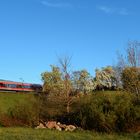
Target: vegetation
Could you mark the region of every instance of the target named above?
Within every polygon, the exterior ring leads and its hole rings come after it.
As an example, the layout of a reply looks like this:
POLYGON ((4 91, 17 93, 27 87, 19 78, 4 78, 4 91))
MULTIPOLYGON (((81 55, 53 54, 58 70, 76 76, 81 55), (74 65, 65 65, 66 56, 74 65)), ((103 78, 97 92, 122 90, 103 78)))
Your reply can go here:
POLYGON ((47 72, 42 75, 42 78, 44 82, 44 90, 47 91, 49 87, 46 98, 42 94, 41 100, 43 107, 46 106, 46 110, 41 112, 46 112, 42 119, 53 119, 67 123, 72 123, 85 129, 98 131, 103 132, 116 132, 127 131, 131 128, 139 126, 140 122, 140 100, 139 96, 140 88, 139 90, 140 85, 139 63, 140 62, 139 58, 140 52, 138 47, 139 43, 134 41, 135 42, 129 42, 126 52, 126 61, 123 56, 119 57, 118 65, 114 67, 108 66, 100 69, 96 69, 95 73, 97 74, 93 77, 85 70, 81 70, 72 72, 71 75, 68 71, 68 68, 70 61, 66 58, 59 60, 60 64, 60 67, 52 67, 52 72, 47 72), (98 93, 97 91, 103 91, 106 90, 110 90, 109 94, 102 92, 98 93), (116 94, 112 94, 111 90, 118 91, 116 94), (66 106, 67 111, 63 111, 66 106))
POLYGON ((140 95, 140 68, 132 67, 127 67, 127 69, 126 67, 122 73, 122 80, 124 89, 128 91, 129 92, 136 94, 137 96, 140 95))
POLYGON ((80 120, 82 128, 95 130, 101 132, 124 132, 128 131, 133 127, 140 124, 139 122, 140 118, 140 104, 135 104, 135 100, 136 98, 130 94, 123 92, 117 92, 114 94, 111 93, 113 92, 100 92, 100 93, 93 95, 88 99, 84 99, 85 102, 82 104, 80 112, 80 120))
POLYGON ((25 93, 27 94, 14 92, 9 93, 11 92, 7 93, 9 92, 0 92, 0 108, 1 112, 5 112, 4 113, 8 112, 9 108, 13 108, 15 105, 16 104, 21 103, 21 104, 26 102, 27 104, 30 103, 30 100, 34 100, 34 98, 33 94, 29 94, 25 93))
POLYGON ((98 139, 138 139, 138 135, 134 136, 122 136, 102 134, 101 136, 97 136, 99 135, 91 132, 111 133, 109 134, 125 132, 140 133, 140 71, 139 64, 140 60, 139 58, 140 52, 138 46, 138 42, 130 42, 127 49, 126 54, 126 61, 123 56, 119 57, 118 65, 113 67, 111 66, 107 66, 100 69, 96 69, 95 73, 95 77, 91 76, 88 70, 70 71, 70 58, 66 57, 63 59, 59 59, 59 66, 51 65, 51 71, 47 71, 41 74, 43 83, 43 92, 37 95, 33 94, 5 93, 0 93, 0 126, 7 127, 34 127, 38 125, 40 119, 44 121, 53 120, 61 122, 63 124, 72 124, 76 126, 81 129, 88 130, 92 130, 89 132, 61 133, 54 131, 42 130, 34 130, 32 129, 23 130, 23 133, 17 134, 22 131, 22 128, 8 129, 4 132, 4 128, 0 128, 0 137, 4 135, 4 138, 13 137, 13 139, 44 139, 45 136, 49 139, 92 139, 94 135, 94 137, 98 139), (28 135, 25 134, 27 130, 29 130, 28 135), (38 136, 38 133, 41 133, 41 136, 38 136))
POLYGON ((82 132, 79 131, 71 133, 69 132, 62 132, 46 130, 38 130, 26 128, 0 128, 0 139, 3 140, 51 140, 55 139, 56 140, 86 140, 84 139, 91 140, 125 140, 139 140, 140 138, 140 136, 137 134, 106 134, 91 132, 86 131, 82 132))
POLYGON ((3 92, 5 93, 0 93, 0 126, 7 126, 5 127, 14 126, 30 126, 37 125, 38 123, 39 116, 37 115, 39 114, 38 111, 37 99, 35 98, 33 94, 27 94, 22 93, 22 94, 13 93, 9 93, 3 92))

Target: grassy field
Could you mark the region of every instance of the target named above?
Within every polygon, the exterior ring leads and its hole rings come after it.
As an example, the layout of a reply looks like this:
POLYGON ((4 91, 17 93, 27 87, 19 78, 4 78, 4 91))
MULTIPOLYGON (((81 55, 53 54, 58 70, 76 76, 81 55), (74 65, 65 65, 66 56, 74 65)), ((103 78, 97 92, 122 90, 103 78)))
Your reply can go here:
POLYGON ((11 93, 4 92, 0 92, 0 111, 3 112, 7 112, 7 111, 10 107, 14 107, 16 104, 26 102, 26 103, 31 102, 29 101, 34 99, 34 98, 33 94, 31 94, 25 93, 27 94, 21 93, 15 93, 11 92, 11 93))
POLYGON ((134 135, 128 134, 123 135, 113 134, 103 134, 91 132, 84 131, 82 132, 72 132, 74 133, 68 132, 60 132, 52 130, 37 130, 29 128, 0 128, 0 140, 139 140, 140 138, 140 136, 137 134, 132 134, 134 135))

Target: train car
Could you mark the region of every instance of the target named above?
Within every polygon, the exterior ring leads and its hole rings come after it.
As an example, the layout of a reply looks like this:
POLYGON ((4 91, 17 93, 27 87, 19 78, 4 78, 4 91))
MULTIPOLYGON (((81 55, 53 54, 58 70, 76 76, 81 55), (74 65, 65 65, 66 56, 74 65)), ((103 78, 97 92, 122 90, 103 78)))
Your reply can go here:
POLYGON ((16 82, 10 81, 0 80, 0 91, 9 91, 24 92, 41 92, 42 88, 42 85, 38 84, 34 84, 26 83, 16 82))

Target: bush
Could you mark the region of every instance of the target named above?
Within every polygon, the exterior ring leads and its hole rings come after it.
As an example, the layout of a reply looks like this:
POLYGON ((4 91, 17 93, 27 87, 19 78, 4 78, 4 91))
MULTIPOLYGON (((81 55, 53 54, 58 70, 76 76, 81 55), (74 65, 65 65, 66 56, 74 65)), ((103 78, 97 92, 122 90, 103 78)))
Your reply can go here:
POLYGON ((77 118, 78 115, 80 110, 80 100, 82 99, 78 98, 75 98, 77 97, 73 98, 73 99, 70 105, 70 111, 68 114, 66 109, 67 103, 66 98, 62 97, 63 96, 58 96, 51 94, 52 95, 41 94, 39 97, 39 103, 40 111, 39 115, 40 119, 45 121, 50 120, 48 121, 53 120, 58 121, 62 123, 69 124, 74 124, 78 125, 80 124, 77 118))
POLYGON ((110 94, 106 94, 102 93, 100 94, 96 94, 94 95, 89 99, 82 103, 81 108, 80 115, 79 113, 79 118, 81 122, 81 125, 83 128, 92 130, 93 129, 97 131, 103 132, 122 131, 127 131, 127 129, 131 127, 135 122, 139 121, 140 117, 140 106, 135 104, 134 103, 134 96, 131 95, 127 93, 110 94))
POLYGON ((6 113, 1 114, 0 119, 0 123, 1 125, 6 127, 13 126, 30 126, 30 127, 34 126, 38 124, 39 116, 38 106, 36 101, 32 99, 29 100, 31 101, 27 104, 26 102, 22 103, 18 103, 13 107, 9 108, 8 112, 6 113))
POLYGON ((59 96, 53 96, 53 97, 49 95, 43 94, 42 94, 38 97, 39 99, 39 116, 41 120, 46 120, 44 121, 51 120, 57 120, 58 116, 63 116, 66 112, 66 108, 64 100, 60 99, 59 96))

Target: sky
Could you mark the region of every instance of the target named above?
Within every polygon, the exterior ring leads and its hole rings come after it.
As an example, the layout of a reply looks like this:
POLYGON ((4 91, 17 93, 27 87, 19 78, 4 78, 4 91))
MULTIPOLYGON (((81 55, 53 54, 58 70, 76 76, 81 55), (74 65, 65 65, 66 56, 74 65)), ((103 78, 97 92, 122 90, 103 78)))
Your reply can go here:
POLYGON ((71 64, 71 71, 77 70, 86 69, 93 75, 96 68, 104 67, 110 65, 114 65, 116 62, 116 52, 123 52, 129 40, 140 40, 140 0, 0 0, 0 79, 3 79, 15 81, 23 81, 29 83, 42 83, 40 74, 46 71, 50 71, 50 65, 53 64, 58 65, 58 57, 62 57, 67 56, 72 57, 71 64))

